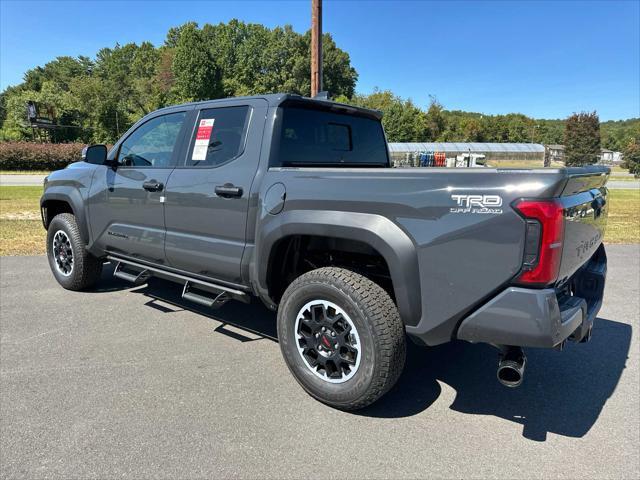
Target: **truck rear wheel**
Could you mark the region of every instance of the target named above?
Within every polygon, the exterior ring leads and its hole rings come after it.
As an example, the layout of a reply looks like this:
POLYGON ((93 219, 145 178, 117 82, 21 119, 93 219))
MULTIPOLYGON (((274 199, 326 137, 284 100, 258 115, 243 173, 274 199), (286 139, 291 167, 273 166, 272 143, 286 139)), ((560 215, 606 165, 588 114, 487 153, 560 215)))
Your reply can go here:
POLYGON ((68 213, 56 215, 50 222, 47 233, 47 255, 50 267, 57 281, 63 288, 76 291, 85 289, 94 285, 100 277, 102 269, 102 261, 87 252, 74 216, 68 213))
POLYGON ((307 273, 294 280, 284 293, 278 312, 278 333, 281 350, 288 367, 301 386, 311 395, 322 402, 339 409, 352 410, 363 408, 377 400, 395 384, 403 369, 406 355, 405 332, 395 304, 384 289, 364 276, 342 268, 324 267, 307 273))

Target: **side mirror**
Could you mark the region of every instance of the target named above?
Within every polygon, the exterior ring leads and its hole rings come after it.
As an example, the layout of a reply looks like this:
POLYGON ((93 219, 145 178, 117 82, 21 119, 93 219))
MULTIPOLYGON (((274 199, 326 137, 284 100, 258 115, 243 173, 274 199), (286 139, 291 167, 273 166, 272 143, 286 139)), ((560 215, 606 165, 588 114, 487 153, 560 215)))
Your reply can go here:
POLYGON ((107 164, 107 147, 103 144, 96 144, 85 147, 82 152, 82 161, 93 164, 102 165, 107 164))

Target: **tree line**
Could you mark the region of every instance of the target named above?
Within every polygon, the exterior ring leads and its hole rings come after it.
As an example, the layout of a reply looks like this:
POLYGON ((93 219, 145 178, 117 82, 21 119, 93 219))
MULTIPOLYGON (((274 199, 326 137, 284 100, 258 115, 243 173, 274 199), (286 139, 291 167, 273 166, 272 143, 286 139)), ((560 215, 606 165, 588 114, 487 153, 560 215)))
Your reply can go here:
MULTIPOLYGON (((30 139, 31 131, 26 126, 26 105, 29 100, 54 107, 58 124, 82 127, 60 129, 58 139, 103 142, 113 142, 131 125, 145 114, 164 106, 199 100, 276 92, 280 91, 310 95, 310 32, 299 34, 289 26, 270 29, 261 25, 232 20, 228 23, 198 25, 192 22, 170 29, 162 46, 156 47, 149 42, 135 43, 100 49, 95 57, 59 57, 43 66, 27 71, 21 84, 6 89, 0 96, 0 139, 30 139)), ((337 95, 353 96, 357 75, 346 52, 338 48, 330 35, 323 35, 324 58, 324 86, 337 95)))
MULTIPOLYGON (((377 90, 368 95, 356 94, 350 98, 339 96, 338 100, 360 106, 382 110, 384 114, 383 121, 389 141, 400 142, 502 142, 554 144, 564 144, 566 139, 566 127, 576 117, 584 118, 585 114, 575 114, 566 119, 535 119, 519 113, 513 113, 502 115, 487 115, 481 113, 447 110, 432 96, 429 107, 424 110, 415 105, 411 100, 401 98, 388 91, 377 90)), ((591 132, 599 137, 598 146, 621 152, 634 139, 640 140, 640 118, 618 121, 599 122, 595 112, 587 115, 594 116, 600 132, 591 132)))
MULTIPOLYGON (((30 100, 54 107, 59 124, 79 127, 59 129, 57 140, 112 143, 131 125, 146 113, 168 105, 206 99, 279 92, 287 92, 310 95, 310 32, 298 33, 289 26, 270 29, 262 25, 233 20, 227 23, 198 25, 192 22, 170 29, 162 46, 156 47, 148 42, 134 43, 101 49, 95 57, 59 57, 46 64, 27 71, 21 84, 8 88, 0 94, 0 140, 22 140, 31 138, 31 131, 26 125, 26 102, 30 100)), ((491 115, 445 109, 434 96, 425 109, 386 90, 376 90, 369 94, 355 93, 355 87, 358 76, 348 54, 336 45, 330 34, 323 34, 323 86, 336 100, 383 111, 383 121, 389 141, 402 142, 456 141, 475 142, 529 142, 547 144, 563 144, 567 138, 567 120, 535 119, 522 114, 491 115)), ((631 143, 640 141, 640 119, 598 122, 598 146, 622 151, 631 143)))

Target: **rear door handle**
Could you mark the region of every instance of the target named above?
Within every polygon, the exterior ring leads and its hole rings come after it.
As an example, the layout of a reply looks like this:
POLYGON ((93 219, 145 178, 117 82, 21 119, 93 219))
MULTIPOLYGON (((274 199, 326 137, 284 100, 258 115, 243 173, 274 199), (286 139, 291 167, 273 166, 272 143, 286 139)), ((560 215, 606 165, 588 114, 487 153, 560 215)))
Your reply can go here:
POLYGON ((228 183, 223 185, 215 187, 215 191, 216 195, 224 198, 241 197, 243 193, 243 189, 228 183))
POLYGON ((143 183, 143 188, 148 191, 153 192, 158 191, 162 191, 163 189, 163 184, 155 180, 151 180, 143 183))

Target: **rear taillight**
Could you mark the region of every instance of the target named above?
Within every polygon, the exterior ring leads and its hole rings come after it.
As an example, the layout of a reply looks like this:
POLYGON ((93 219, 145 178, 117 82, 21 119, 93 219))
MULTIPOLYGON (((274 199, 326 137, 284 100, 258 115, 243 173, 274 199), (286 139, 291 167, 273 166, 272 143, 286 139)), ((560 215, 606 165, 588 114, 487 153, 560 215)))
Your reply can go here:
POLYGON ((513 207, 526 219, 526 230, 525 247, 522 270, 516 281, 520 284, 544 286, 555 282, 558 276, 560 267, 564 234, 563 204, 556 200, 519 200, 513 207))

